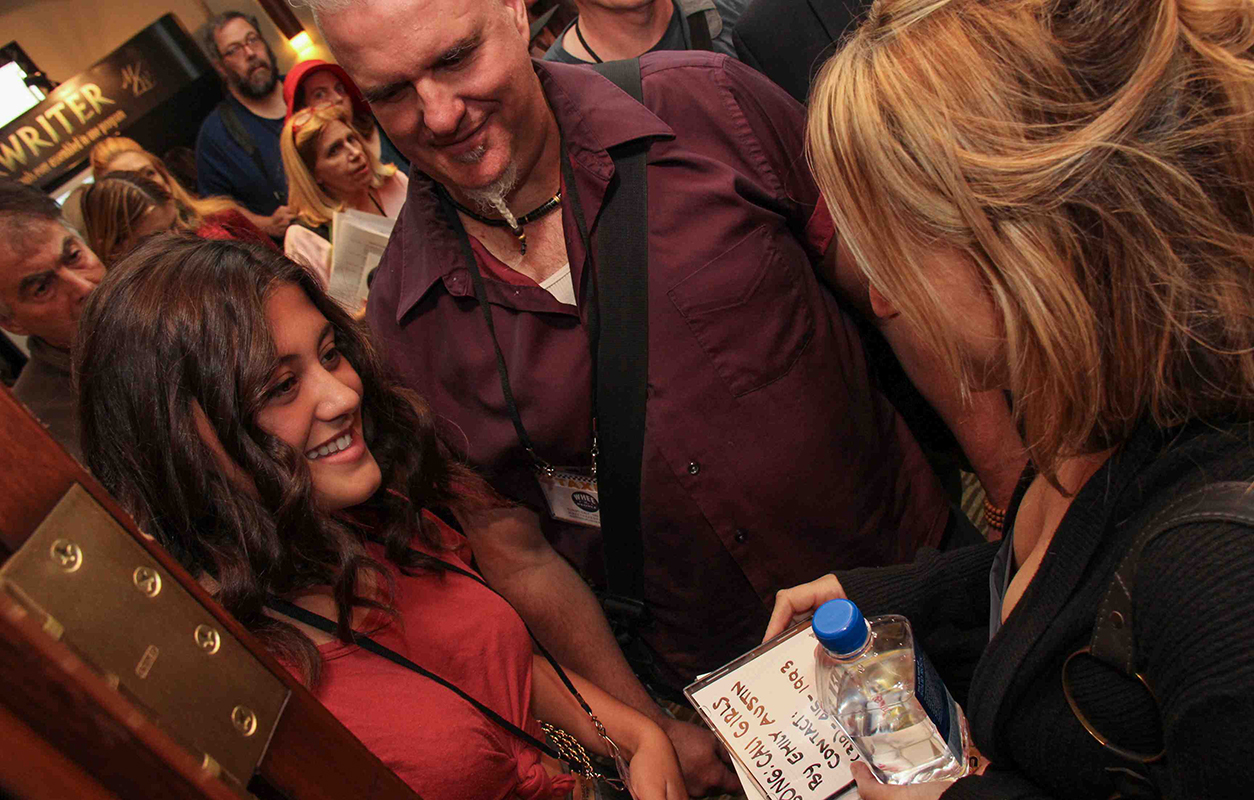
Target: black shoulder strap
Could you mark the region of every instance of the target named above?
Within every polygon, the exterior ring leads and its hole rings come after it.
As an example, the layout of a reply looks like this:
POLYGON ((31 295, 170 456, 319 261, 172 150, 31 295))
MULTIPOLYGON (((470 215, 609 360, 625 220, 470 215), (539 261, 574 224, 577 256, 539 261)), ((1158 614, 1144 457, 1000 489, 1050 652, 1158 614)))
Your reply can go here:
POLYGON ((597 63, 592 68, 608 79, 638 102, 643 103, 643 97, 639 58, 597 63))
MULTIPOLYGON (((225 129, 233 141, 246 153, 251 157, 262 176, 267 182, 271 181, 270 175, 253 138, 249 132, 244 126, 229 101, 223 100, 217 106, 218 113, 225 129)), ((280 199, 276 191, 276 199, 280 199)))
MULTIPOLYGON (((615 180, 609 185, 598 220, 595 240, 597 337, 596 398, 599 454, 597 468, 602 527, 603 551, 609 595, 632 604, 643 604, 643 549, 641 523, 641 480, 648 366, 648 235, 646 159, 649 143, 647 139, 630 142, 609 151, 615 165, 615 180)), ((601 63, 592 67, 640 102, 643 98, 638 59, 601 63)))
POLYGON ((1068 690, 1067 670, 1072 660, 1085 653, 1133 681, 1140 681, 1154 698, 1152 688, 1140 673, 1135 635, 1133 593, 1141 556, 1147 546, 1160 536, 1183 525, 1211 522, 1227 522, 1254 528, 1254 495, 1248 482, 1214 482, 1186 494, 1152 515, 1121 560, 1100 604, 1088 647, 1074 653, 1063 666, 1064 693, 1073 713, 1085 728, 1105 749, 1137 765, 1108 767, 1107 771, 1118 796, 1130 799, 1159 800, 1167 783, 1164 738, 1157 739, 1164 748, 1155 753, 1141 753, 1125 749, 1100 733, 1068 690))
MULTIPOLYGON (((391 662, 425 677, 455 693, 491 721, 538 750, 554 758, 561 758, 559 754, 548 745, 503 717, 497 712, 463 690, 455 684, 428 670, 406 657, 375 641, 367 635, 354 632, 351 637, 356 645, 391 662)), ((334 621, 277 597, 270 597, 266 603, 268 607, 300 622, 330 635, 338 637, 338 627, 334 621)))
POLYGON ((689 28, 691 49, 696 50, 713 51, 713 43, 705 9, 690 14, 687 19, 689 28))
POLYGON ((1147 545, 1163 534, 1180 526, 1202 522, 1229 522, 1254 528, 1254 491, 1248 482, 1233 481, 1208 484, 1180 498, 1152 517, 1122 559, 1099 607, 1089 648, 1093 657, 1117 669, 1130 678, 1136 678, 1137 657, 1134 629, 1132 592, 1141 555, 1147 545))
POLYGON ((217 111, 228 134, 236 144, 248 154, 253 155, 257 153, 255 142, 249 132, 243 125, 229 101, 223 100, 217 105, 217 111))
MULTIPOLYGON (((352 642, 364 649, 427 678, 452 691, 497 725, 550 757, 560 760, 566 758, 563 754, 502 717, 495 711, 454 684, 372 639, 366 634, 350 631, 352 642)), ((335 637, 340 638, 340 628, 333 620, 303 608, 287 600, 271 595, 265 600, 268 607, 295 620, 335 637)), ((600 735, 613 745, 601 723, 565 671, 524 622, 527 631, 535 647, 555 671, 564 685, 593 723, 600 735)), ((408 553, 435 561, 445 570, 459 574, 476 582, 499 597, 512 608, 512 604, 476 573, 408 547, 408 553)))

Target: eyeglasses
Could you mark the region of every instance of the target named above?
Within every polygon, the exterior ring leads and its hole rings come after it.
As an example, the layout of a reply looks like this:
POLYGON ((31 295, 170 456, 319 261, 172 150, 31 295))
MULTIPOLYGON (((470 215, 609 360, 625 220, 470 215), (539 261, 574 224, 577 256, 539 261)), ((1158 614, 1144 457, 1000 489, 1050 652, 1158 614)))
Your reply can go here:
POLYGON ((222 53, 223 58, 234 58, 240 55, 246 47, 251 52, 264 52, 265 45, 264 40, 255 33, 250 33, 242 42, 238 42, 227 47, 222 53))
POLYGON ((295 113, 291 120, 293 145, 296 143, 296 136, 299 131, 313 119, 314 106, 310 106, 295 113))

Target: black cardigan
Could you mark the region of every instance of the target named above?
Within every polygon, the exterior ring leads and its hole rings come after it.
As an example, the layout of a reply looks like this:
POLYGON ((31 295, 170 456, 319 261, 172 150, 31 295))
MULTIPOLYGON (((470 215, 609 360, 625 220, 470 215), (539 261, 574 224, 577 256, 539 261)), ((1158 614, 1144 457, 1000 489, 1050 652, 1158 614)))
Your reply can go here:
MULTIPOLYGON (((1170 432, 1145 426, 1082 487, 1060 524, 1034 578, 977 664, 966 706, 974 743, 993 762, 984 775, 964 778, 944 793, 945 800, 976 798, 1109 798, 1113 788, 1104 768, 1128 765, 1099 746, 1072 715, 1062 691, 1061 668, 1067 656, 1088 642, 1099 601, 1119 560, 1155 505, 1207 482, 1254 479, 1254 424, 1239 423, 1213 427, 1198 423, 1170 432)), ((1143 670, 1162 707, 1169 798, 1254 798, 1254 530, 1230 524, 1194 524, 1166 534, 1144 551, 1133 593, 1137 643, 1143 670)), ((975 629, 987 622, 989 607, 988 575, 996 543, 941 554, 927 549, 910 565, 836 573, 847 593, 867 613, 904 613, 924 637, 939 625, 975 629)), ((1088 672, 1076 687, 1086 709, 1101 705, 1102 730, 1120 743, 1144 743, 1158 726, 1153 705, 1113 675, 1088 672)))

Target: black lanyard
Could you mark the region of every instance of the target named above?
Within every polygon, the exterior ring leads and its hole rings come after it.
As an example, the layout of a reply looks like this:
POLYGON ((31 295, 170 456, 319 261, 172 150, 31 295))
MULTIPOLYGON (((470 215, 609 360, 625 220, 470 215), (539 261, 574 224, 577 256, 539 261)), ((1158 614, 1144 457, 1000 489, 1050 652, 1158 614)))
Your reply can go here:
MULTIPOLYGON (((477 302, 481 309, 494 349, 501 388, 511 420, 520 442, 536 466, 551 475, 555 469, 539 456, 521 418, 512 390, 507 367, 496 333, 485 284, 467 233, 447 191, 437 184, 441 209, 460 242, 467 267, 470 272, 477 302)), ((599 337, 599 318, 595 301, 589 302, 588 291, 596 291, 591 286, 594 276, 585 269, 582 291, 591 351, 592 389, 591 403, 593 431, 592 470, 595 477, 597 452, 596 435, 596 356, 599 337)), ((580 235, 585 247, 587 262, 591 249, 578 193, 563 145, 561 160, 567 195, 573 204, 580 235)))
MULTIPOLYGON (((469 703, 495 724, 554 759, 561 760, 562 756, 550 746, 503 717, 456 685, 359 632, 352 631, 353 643, 396 664, 430 679, 450 690, 469 703)), ((337 624, 330 619, 275 596, 270 596, 266 602, 268 608, 335 637, 338 632, 337 624)), ((554 669, 563 683, 595 725, 600 725, 590 707, 558 663, 524 623, 535 646, 554 669)), ((417 553, 423 557, 436 561, 446 569, 474 580, 509 603, 479 575, 424 553, 417 553)), ((410 553, 418 552, 409 548, 410 553)))

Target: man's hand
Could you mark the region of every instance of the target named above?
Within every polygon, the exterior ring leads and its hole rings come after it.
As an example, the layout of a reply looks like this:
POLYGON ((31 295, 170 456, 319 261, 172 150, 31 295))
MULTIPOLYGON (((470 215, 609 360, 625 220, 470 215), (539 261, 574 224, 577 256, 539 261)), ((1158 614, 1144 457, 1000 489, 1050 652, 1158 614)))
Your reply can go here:
POLYGON ((938 800, 948 788, 953 785, 953 781, 923 783, 904 786, 892 786, 879 783, 870 770, 863 762, 859 761, 851 765, 852 774, 857 784, 858 793, 862 800, 938 800))
POLYGON ((741 791, 740 782, 730 768, 730 757, 712 732, 701 726, 676 720, 669 720, 661 724, 673 746, 679 762, 688 794, 693 797, 702 797, 727 793, 737 793, 741 791))
POLYGON ((295 218, 295 214, 292 208, 287 205, 279 206, 269 217, 262 217, 262 222, 259 226, 267 235, 277 238, 282 237, 295 218))
POLYGON ((782 632, 801 617, 817 608, 830 599, 846 598, 844 590, 834 575, 828 574, 808 583, 780 591, 776 595, 775 605, 763 641, 767 641, 782 632))

